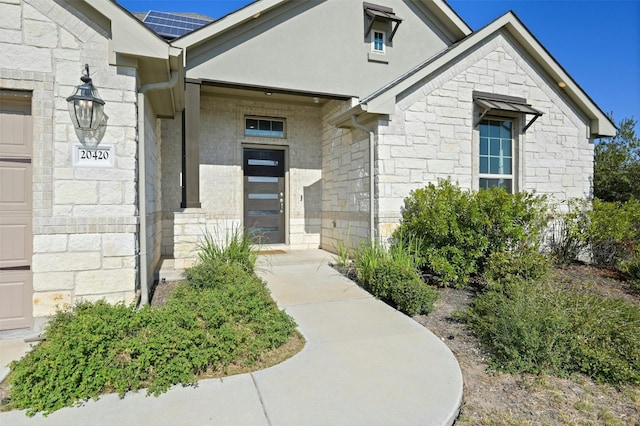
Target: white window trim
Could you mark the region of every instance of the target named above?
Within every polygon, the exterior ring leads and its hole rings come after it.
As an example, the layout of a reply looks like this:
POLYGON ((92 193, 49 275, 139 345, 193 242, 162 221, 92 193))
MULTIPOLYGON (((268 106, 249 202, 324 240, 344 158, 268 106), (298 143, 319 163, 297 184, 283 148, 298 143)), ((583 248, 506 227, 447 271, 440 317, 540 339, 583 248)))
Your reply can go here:
POLYGON ((519 190, 521 177, 519 172, 520 156, 520 152, 518 140, 520 120, 516 117, 500 116, 487 116, 482 121, 511 121, 511 174, 492 174, 488 173, 484 174, 480 172, 480 132, 479 125, 476 133, 477 137, 474 157, 477 162, 477 175, 474 186, 480 189, 480 179, 507 179, 511 180, 511 193, 517 193, 519 190))
POLYGON ((370 37, 371 39, 371 52, 374 53, 381 54, 385 54, 386 52, 386 32, 384 31, 379 30, 375 29, 373 29, 372 28, 370 37), (380 50, 376 49, 375 46, 375 40, 376 42, 375 34, 378 33, 382 34, 382 49, 380 50))

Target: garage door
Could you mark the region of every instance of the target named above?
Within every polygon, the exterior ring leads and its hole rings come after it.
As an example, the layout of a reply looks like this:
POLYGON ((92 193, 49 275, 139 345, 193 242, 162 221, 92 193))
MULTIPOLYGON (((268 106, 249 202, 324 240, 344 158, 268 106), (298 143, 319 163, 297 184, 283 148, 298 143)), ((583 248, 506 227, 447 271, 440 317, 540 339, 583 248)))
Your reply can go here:
POLYGON ((31 268, 32 246, 32 137, 31 98, 29 94, 22 92, 0 91, 0 330, 31 327, 33 322, 32 315, 32 277, 31 268))

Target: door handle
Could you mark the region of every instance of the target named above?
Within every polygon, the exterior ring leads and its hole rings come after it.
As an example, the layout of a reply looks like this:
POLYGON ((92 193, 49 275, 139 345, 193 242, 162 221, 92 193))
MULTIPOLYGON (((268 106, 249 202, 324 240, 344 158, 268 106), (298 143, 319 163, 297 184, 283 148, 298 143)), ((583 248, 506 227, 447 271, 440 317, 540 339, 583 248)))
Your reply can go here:
POLYGON ((279 194, 280 208, 280 212, 282 215, 284 208, 284 196, 283 192, 281 192, 279 194))

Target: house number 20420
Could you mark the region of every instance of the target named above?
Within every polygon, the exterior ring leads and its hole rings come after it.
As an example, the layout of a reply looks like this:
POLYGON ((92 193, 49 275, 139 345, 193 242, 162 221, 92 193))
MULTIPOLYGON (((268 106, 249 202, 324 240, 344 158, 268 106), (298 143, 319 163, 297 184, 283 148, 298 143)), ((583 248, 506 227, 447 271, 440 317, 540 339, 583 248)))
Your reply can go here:
POLYGON ((114 145, 100 145, 100 147, 96 149, 88 149, 81 144, 74 144, 73 149, 73 166, 76 167, 101 168, 110 168, 114 167, 114 145))
POLYGON ((79 149, 79 160, 108 160, 110 155, 109 151, 105 150, 93 150, 79 149))

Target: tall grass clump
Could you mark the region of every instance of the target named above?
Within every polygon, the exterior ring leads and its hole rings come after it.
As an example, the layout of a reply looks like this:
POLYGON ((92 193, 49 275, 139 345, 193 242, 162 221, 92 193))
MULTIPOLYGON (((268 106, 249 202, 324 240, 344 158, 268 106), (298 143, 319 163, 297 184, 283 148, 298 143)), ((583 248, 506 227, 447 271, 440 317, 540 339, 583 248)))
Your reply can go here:
POLYGON ((198 258, 201 263, 206 263, 213 262, 239 265, 248 272, 253 272, 257 258, 253 245, 248 234, 241 229, 237 227, 232 230, 227 230, 224 238, 216 238, 217 236, 209 232, 204 233, 203 238, 198 247, 198 258))
POLYGON ((442 286, 463 287, 473 275, 481 272, 489 256, 496 252, 532 251, 538 248, 542 231, 546 223, 546 205, 544 197, 524 192, 509 195, 504 189, 496 188, 475 192, 463 190, 448 180, 441 180, 435 185, 431 183, 425 187, 414 191, 405 199, 400 226, 394 235, 400 241, 411 239, 420 243, 418 251, 423 261, 423 272, 431 277, 442 286))

